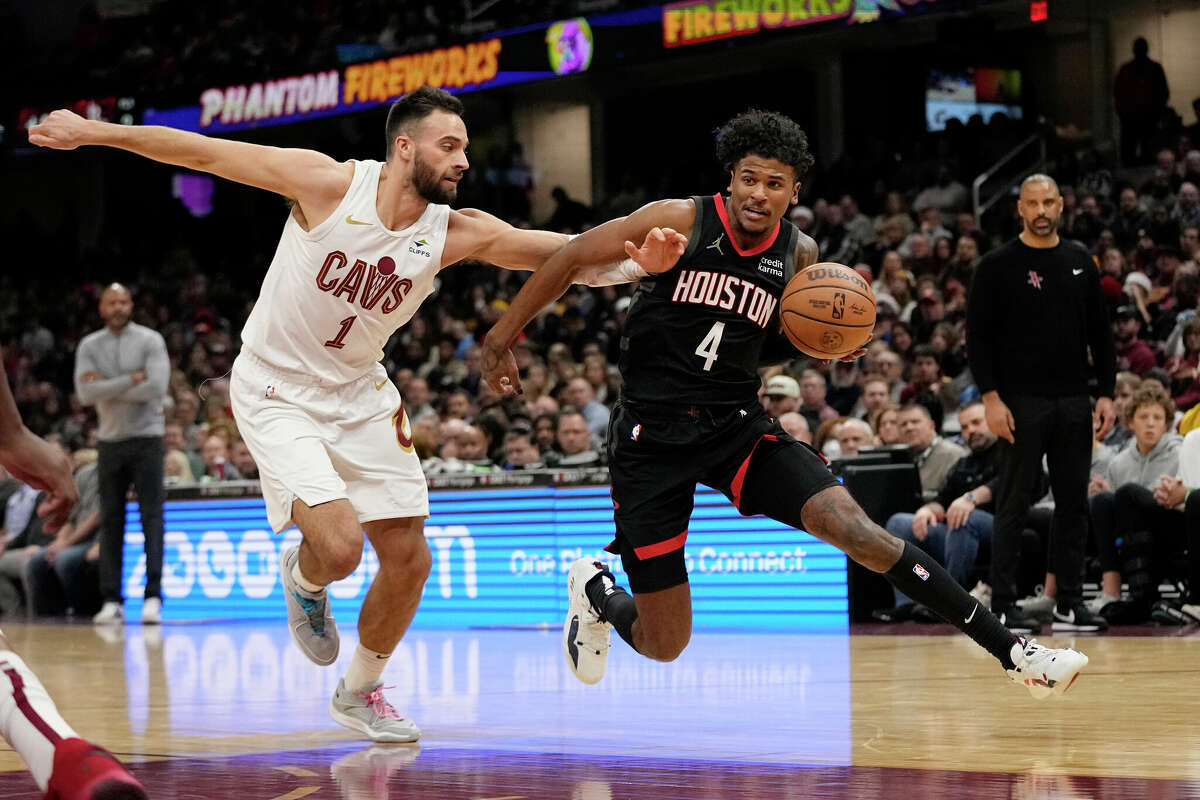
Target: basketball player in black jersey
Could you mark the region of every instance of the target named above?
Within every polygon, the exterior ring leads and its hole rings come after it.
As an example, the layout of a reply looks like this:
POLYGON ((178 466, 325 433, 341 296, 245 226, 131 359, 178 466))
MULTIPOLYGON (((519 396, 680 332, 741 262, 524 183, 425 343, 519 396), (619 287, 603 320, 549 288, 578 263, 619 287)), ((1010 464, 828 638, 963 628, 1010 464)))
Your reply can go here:
POLYGON ((611 417, 608 440, 616 535, 608 549, 620 555, 633 595, 626 593, 600 563, 580 558, 568 572, 569 607, 563 645, 569 666, 582 681, 595 684, 605 671, 611 627, 639 653, 662 662, 676 659, 690 639, 693 613, 683 550, 697 482, 722 491, 744 515, 763 514, 833 543, 860 564, 885 575, 904 593, 938 612, 998 658, 1011 676, 1039 698, 1066 691, 1088 659, 1075 650, 1051 650, 1015 637, 927 554, 873 524, 811 448, 788 435, 757 403, 758 369, 767 339, 778 327, 778 300, 791 274, 817 261, 817 245, 783 218, 813 160, 803 131, 788 117, 752 110, 730 120, 718 133, 717 157, 730 174, 729 195, 658 201, 587 232, 556 254, 528 281, 484 342, 483 377, 502 394, 521 390, 510 347, 527 323, 568 288, 579 265, 615 259, 638 251, 632 242, 679 232, 688 237, 674 266, 644 278, 632 303, 621 344, 622 395, 611 417))

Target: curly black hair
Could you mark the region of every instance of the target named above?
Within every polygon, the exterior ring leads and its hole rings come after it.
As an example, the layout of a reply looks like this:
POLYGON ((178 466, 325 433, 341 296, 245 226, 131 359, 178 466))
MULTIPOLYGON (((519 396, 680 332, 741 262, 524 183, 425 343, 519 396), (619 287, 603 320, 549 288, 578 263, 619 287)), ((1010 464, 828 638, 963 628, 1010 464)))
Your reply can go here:
POLYGON ((807 136, 797 123, 784 115, 774 112, 750 109, 732 118, 716 132, 716 155, 725 170, 731 171, 739 160, 750 154, 779 161, 792 166, 797 182, 803 178, 814 163, 814 158, 808 148, 807 136))

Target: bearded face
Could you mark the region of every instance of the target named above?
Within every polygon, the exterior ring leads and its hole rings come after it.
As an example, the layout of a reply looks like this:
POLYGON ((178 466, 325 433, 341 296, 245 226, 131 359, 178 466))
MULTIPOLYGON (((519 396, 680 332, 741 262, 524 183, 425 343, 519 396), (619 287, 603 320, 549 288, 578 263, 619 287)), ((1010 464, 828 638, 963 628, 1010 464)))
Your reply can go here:
POLYGON ((436 168, 427 162, 417 153, 414 158, 413 171, 413 184, 415 189, 422 198, 431 203, 448 205, 456 199, 457 189, 457 182, 461 173, 452 170, 450 175, 439 173, 436 168))

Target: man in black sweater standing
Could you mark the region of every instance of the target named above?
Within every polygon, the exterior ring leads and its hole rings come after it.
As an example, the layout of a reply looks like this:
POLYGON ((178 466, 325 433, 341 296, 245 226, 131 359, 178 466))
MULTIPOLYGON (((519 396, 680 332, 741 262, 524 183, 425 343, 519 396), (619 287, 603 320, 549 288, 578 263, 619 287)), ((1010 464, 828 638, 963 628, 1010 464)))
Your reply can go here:
POLYGON ((1081 590, 1087 520, 1087 496, 1092 438, 1105 436, 1116 419, 1112 401, 1115 377, 1114 346, 1097 270, 1086 251, 1060 240, 1056 229, 1063 205, 1057 184, 1047 175, 1035 174, 1023 181, 1018 208, 1025 228, 1017 239, 986 255, 980 262, 967 306, 968 359, 984 403, 989 428, 1008 443, 1011 450, 1000 477, 993 541, 991 574, 994 612, 1014 631, 1033 632, 1039 625, 1015 607, 1020 535, 1045 453, 1048 459, 1050 481, 1055 500, 1052 564, 1059 581, 1053 627, 1055 631, 1097 631, 1106 628, 1104 620, 1091 613, 1082 603, 1081 590), (1089 348, 1099 390, 1094 414, 1089 401, 1089 348))

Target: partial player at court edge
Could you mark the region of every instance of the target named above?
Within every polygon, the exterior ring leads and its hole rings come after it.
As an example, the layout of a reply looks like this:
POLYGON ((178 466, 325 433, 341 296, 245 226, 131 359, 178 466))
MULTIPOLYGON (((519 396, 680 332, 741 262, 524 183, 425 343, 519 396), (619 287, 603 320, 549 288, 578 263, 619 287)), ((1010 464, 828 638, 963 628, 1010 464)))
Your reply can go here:
MULTIPOLYGON (((45 800, 146 800, 145 789, 109 752, 81 738, 63 718, 39 678, 13 649, 7 638, 0 631, 0 734, 26 763, 45 800)), ((68 458, 34 434, 23 424, 9 387, 3 356, 0 351, 0 465, 19 480, 44 493, 37 513, 43 517, 46 531, 56 531, 61 528, 79 497, 68 458)))
MULTIPOLYGON (((84 119, 60 110, 29 130, 31 143, 61 149, 96 144, 124 149, 157 161, 199 170, 283 195, 293 204, 257 302, 242 332, 243 345, 232 372, 231 401, 239 430, 258 465, 269 521, 276 532, 297 524, 303 543, 282 554, 280 568, 292 636, 302 651, 318 665, 335 663, 340 641, 325 587, 355 571, 362 555, 364 530, 379 558, 379 570, 365 598, 358 621, 359 644, 331 700, 330 713, 335 721, 380 742, 416 741, 421 731, 385 699, 380 676, 415 614, 432 561, 422 528, 429 511, 426 485, 398 391, 379 362, 389 336, 409 320, 432 290, 438 270, 469 258, 513 269, 536 270, 569 239, 563 234, 517 229, 483 212, 450 210, 460 178, 469 166, 462 102, 442 90, 423 87, 394 102, 386 122, 387 161, 336 161, 318 151, 267 147, 152 126, 122 126, 84 119)), ((622 253, 577 273, 578 281, 595 286, 628 282, 674 263, 685 243, 675 231, 655 231, 629 262, 622 253)))
POLYGON ((520 380, 510 348, 529 320, 564 292, 586 264, 612 261, 656 228, 669 228, 688 235, 687 249, 677 263, 665 262, 642 282, 629 311, 621 343, 622 395, 613 413, 608 440, 616 536, 607 549, 620 555, 633 595, 626 592, 603 565, 590 559, 578 559, 568 573, 568 611, 563 630, 563 648, 570 669, 584 683, 597 683, 605 672, 611 629, 640 654, 663 662, 676 659, 691 639, 692 612, 684 550, 697 482, 722 491, 744 515, 762 514, 806 531, 840 548, 858 563, 883 574, 904 593, 939 613, 997 658, 1010 676, 1040 698, 1067 691, 1089 659, 1074 649, 1049 649, 1010 633, 996 616, 978 604, 931 556, 874 525, 813 449, 789 436, 757 403, 759 363, 788 357, 778 349, 778 320, 753 313, 756 295, 775 306, 793 274, 817 261, 817 245, 783 218, 813 160, 804 133, 789 117, 753 110, 733 118, 717 134, 717 159, 730 176, 729 195, 658 201, 587 232, 556 254, 529 280, 484 342, 483 376, 498 392, 520 391, 520 380))

